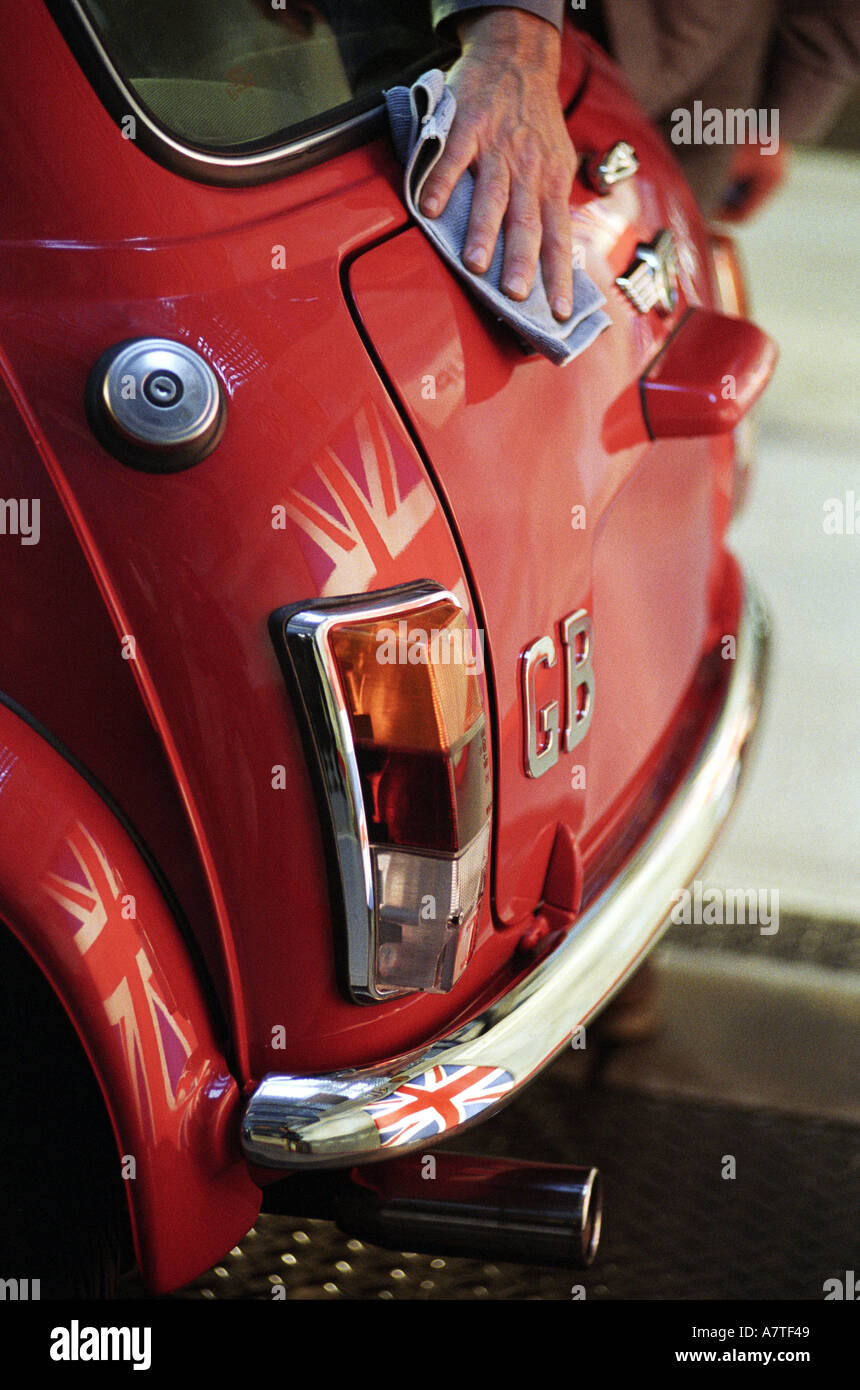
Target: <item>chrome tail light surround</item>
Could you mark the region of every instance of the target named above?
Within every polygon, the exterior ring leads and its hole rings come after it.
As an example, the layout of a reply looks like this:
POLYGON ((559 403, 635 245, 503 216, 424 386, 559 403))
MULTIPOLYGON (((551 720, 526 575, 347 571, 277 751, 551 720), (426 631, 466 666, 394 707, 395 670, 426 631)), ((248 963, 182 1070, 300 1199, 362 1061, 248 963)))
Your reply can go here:
MULTIPOLYGON (((461 674, 443 673, 449 697, 452 680, 473 681, 469 699, 481 709, 458 744, 444 751, 455 764, 469 746, 478 778, 483 778, 480 824, 472 805, 469 841, 451 847, 379 841, 368 814, 368 783, 357 745, 354 711, 332 639, 340 632, 386 621, 395 632, 409 618, 417 625, 432 610, 449 609, 468 633, 468 616, 456 595, 428 580, 374 593, 317 600, 279 609, 270 616, 270 633, 295 703, 314 748, 319 789, 330 829, 330 864, 340 892, 345 928, 340 956, 347 992, 356 1003, 378 1003, 414 992, 448 992, 456 982, 470 957, 486 878, 490 843, 490 773, 486 716, 477 676, 481 663, 468 664, 479 647, 470 640, 459 644, 468 653, 461 674)), ((426 648, 427 680, 433 682, 434 663, 445 662, 445 649, 431 642, 426 648)), ((397 665, 381 667, 377 678, 397 687, 397 665)))

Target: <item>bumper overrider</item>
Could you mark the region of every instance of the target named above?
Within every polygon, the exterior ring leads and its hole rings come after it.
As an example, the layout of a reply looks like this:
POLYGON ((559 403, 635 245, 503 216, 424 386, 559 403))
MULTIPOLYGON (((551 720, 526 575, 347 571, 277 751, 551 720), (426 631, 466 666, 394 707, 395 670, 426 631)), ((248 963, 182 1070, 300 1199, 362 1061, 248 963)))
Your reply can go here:
POLYGON ((738 622, 735 659, 725 662, 726 680, 695 754, 671 797, 616 877, 587 908, 566 938, 512 989, 464 1026, 416 1051, 379 1065, 310 1076, 269 1074, 260 1082, 247 1105, 242 1126, 242 1147, 248 1161, 270 1170, 330 1168, 398 1156, 428 1145, 418 1126, 399 1122, 399 1118, 437 1097, 450 1118, 444 1137, 458 1133, 502 1107, 567 1045, 574 1034, 617 990, 665 926, 678 889, 692 879, 716 837, 734 801, 761 704, 766 670, 769 628, 766 611, 754 590, 747 584, 738 622))

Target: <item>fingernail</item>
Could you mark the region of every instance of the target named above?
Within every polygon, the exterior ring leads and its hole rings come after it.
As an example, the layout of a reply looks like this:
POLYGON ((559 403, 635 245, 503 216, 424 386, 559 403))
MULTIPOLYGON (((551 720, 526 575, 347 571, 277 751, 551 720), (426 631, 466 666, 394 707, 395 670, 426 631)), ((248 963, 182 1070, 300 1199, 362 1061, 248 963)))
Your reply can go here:
POLYGON ((552 305, 554 314, 561 319, 566 319, 571 315, 572 307, 569 299, 563 296, 557 296, 554 300, 552 305))
POLYGON ((471 268, 476 271, 481 272, 486 269, 487 261, 486 249, 481 243, 471 243, 466 248, 463 254, 463 259, 470 264, 471 268))
POLYGON ((440 204, 440 200, 438 196, 434 194, 430 194, 422 200, 422 208, 426 215, 435 215, 438 211, 440 204))
POLYGON ((505 286, 505 292, 512 296, 526 296, 527 288, 525 279, 521 275, 515 274, 506 279, 505 286))

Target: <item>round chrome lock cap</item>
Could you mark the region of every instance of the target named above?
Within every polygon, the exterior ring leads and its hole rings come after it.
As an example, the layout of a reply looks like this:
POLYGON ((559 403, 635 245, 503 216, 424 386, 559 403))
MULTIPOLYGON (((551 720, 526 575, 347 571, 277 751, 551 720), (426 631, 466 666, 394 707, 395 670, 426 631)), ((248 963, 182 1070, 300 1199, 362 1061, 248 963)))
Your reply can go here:
POLYGON ((131 466, 153 472, 174 472, 191 466, 206 457, 220 441, 226 422, 226 401, 221 383, 207 362, 187 344, 160 338, 139 338, 118 343, 103 354, 89 375, 86 402, 88 419, 99 441, 114 457, 131 466))

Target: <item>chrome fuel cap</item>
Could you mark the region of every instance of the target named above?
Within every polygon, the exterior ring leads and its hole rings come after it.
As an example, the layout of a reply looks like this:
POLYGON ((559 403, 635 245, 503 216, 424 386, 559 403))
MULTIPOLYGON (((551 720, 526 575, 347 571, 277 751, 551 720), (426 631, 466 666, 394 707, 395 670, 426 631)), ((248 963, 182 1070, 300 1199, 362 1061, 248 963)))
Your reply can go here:
POLYGON ((123 341, 105 352, 92 369, 87 383, 86 406, 89 423, 103 447, 122 463, 150 472, 171 472, 184 469, 204 459, 218 444, 226 424, 226 398, 218 378, 204 359, 185 344, 168 339, 140 338, 123 341))

